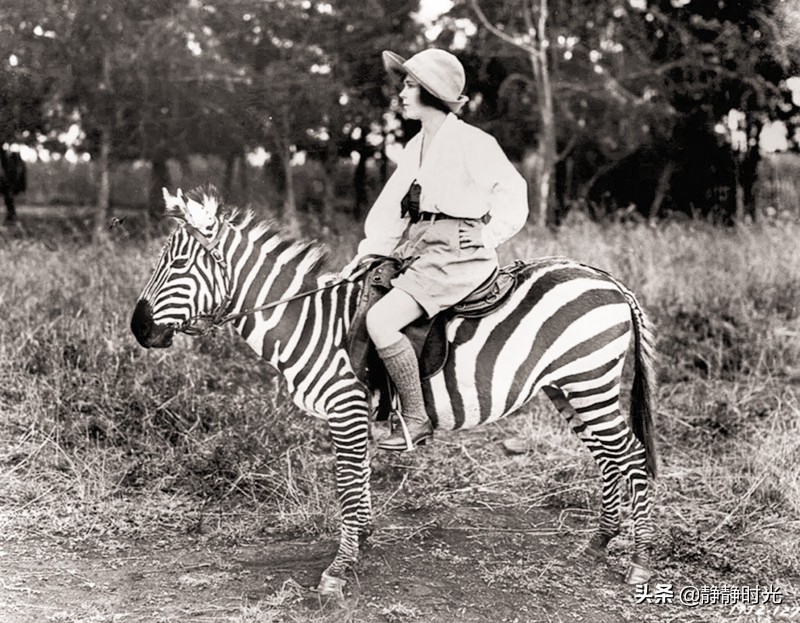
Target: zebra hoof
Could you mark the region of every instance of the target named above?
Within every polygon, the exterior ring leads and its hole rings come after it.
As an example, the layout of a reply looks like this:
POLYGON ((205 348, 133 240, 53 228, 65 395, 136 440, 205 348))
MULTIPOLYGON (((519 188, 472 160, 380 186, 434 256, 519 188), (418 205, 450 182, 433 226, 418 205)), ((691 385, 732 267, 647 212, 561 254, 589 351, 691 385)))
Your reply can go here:
POLYGON ((346 583, 346 580, 329 575, 323 571, 319 584, 316 591, 322 596, 335 598, 340 600, 344 600, 343 589, 346 583))
POLYGON ((359 536, 359 546, 361 547, 367 544, 368 540, 372 535, 374 531, 374 526, 370 523, 361 529, 359 536))
POLYGON ((607 553, 607 546, 613 536, 602 534, 594 534, 590 539, 585 548, 583 553, 596 560, 605 560, 607 553))
POLYGON ((599 561, 605 560, 607 552, 605 548, 596 544, 590 542, 584 549, 584 554, 590 558, 594 560, 599 561))
POLYGON ((652 569, 647 566, 635 557, 629 568, 625 579, 626 583, 634 585, 642 584, 646 584, 653 575, 652 569))

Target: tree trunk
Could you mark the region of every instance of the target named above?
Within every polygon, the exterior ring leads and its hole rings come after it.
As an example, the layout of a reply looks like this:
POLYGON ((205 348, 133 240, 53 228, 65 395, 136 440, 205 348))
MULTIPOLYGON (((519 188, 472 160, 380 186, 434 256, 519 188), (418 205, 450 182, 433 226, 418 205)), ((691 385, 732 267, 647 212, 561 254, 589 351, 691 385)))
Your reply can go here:
POLYGON ((335 215, 336 205, 335 189, 336 185, 336 156, 329 154, 323 164, 323 177, 322 218, 323 232, 329 231, 329 227, 333 221, 335 215))
POLYGON ((96 241, 106 238, 111 217, 111 204, 110 200, 111 186, 110 166, 111 136, 112 132, 109 124, 104 124, 100 130, 100 145, 97 165, 98 169, 98 182, 93 236, 96 241))
POLYGON ((359 150, 359 158, 354 170, 353 181, 355 197, 354 210, 354 216, 359 222, 367 208, 368 199, 367 190, 367 168, 366 163, 367 157, 365 151, 359 150))
POLYGON ((675 162, 670 159, 666 164, 659 175, 652 203, 648 212, 645 216, 649 219, 654 219, 659 217, 663 204, 670 187, 671 180, 676 168, 675 162))
POLYGON ((555 168, 557 157, 556 131, 552 89, 548 59, 548 0, 540 0, 536 30, 538 42, 537 48, 529 56, 537 88, 537 98, 538 114, 541 121, 541 132, 537 149, 537 169, 536 190, 533 195, 531 208, 534 224, 545 227, 551 214, 551 206, 555 188, 553 181, 555 177, 555 168))
POLYGON ((248 167, 248 161, 245 153, 241 153, 239 159, 240 166, 238 173, 240 190, 242 197, 242 203, 249 203, 248 188, 249 190, 248 167))
POLYGON ((575 160, 570 155, 564 163, 563 208, 564 215, 568 212, 570 204, 575 200, 575 160))
POLYGON ((538 156, 538 163, 540 167, 537 191, 535 198, 534 223, 538 226, 543 227, 552 221, 551 199, 553 194, 554 188, 553 180, 554 176, 555 156, 555 150, 549 148, 546 139, 539 145, 538 156))
POLYGON ((277 196, 281 196, 284 194, 286 185, 283 149, 279 141, 275 141, 275 149, 271 152, 270 157, 263 165, 264 176, 272 191, 277 196))
MULTIPOLYGON (((6 224, 11 224, 16 222, 16 211, 14 195, 17 190, 17 176, 20 172, 13 165, 13 161, 11 152, 6 153, 2 145, 2 140, 0 140, 0 185, 6 208, 6 224)), ((20 159, 19 163, 22 168, 24 164, 20 159)), ((24 168, 20 169, 24 173, 24 168)))
MULTIPOLYGON (((522 174, 527 183, 528 189, 528 202, 533 212, 534 205, 538 207, 539 196, 538 196, 539 172, 541 168, 539 164, 539 155, 538 150, 526 147, 521 161, 522 174)), ((538 218, 533 218, 534 222, 538 222, 538 218)))
POLYGON ((734 211, 733 222, 738 223, 743 222, 745 214, 745 199, 744 190, 741 177, 741 159, 738 153, 733 153, 734 185, 734 211))
POLYGON ((381 145, 381 158, 380 167, 381 185, 381 189, 387 182, 389 177, 388 170, 388 158, 386 148, 386 142, 387 134, 384 130, 383 135, 383 141, 381 145))
POLYGON ((367 129, 362 127, 361 129, 361 138, 358 142, 356 149, 358 156, 358 161, 355 166, 353 176, 354 198, 354 216, 359 222, 366 210, 368 201, 367 186, 367 163, 369 147, 366 141, 367 129))
POLYGON ((157 154, 151 161, 151 166, 150 185, 148 195, 148 216, 151 222, 157 222, 164 213, 163 197, 162 188, 170 188, 171 183, 167 159, 163 154, 157 154))
POLYGON ((108 235, 108 228, 111 215, 111 204, 110 199, 111 189, 110 166, 114 112, 114 104, 113 93, 111 92, 112 78, 111 56, 109 50, 103 50, 102 57, 102 78, 98 89, 100 95, 98 109, 101 119, 105 119, 100 124, 100 141, 98 159, 98 181, 93 233, 93 237, 95 241, 106 239, 108 235))
POLYGON ((237 155, 234 151, 226 155, 225 162, 225 168, 223 184, 223 196, 226 200, 230 201, 232 195, 233 181, 234 174, 237 155))
MULTIPOLYGON (((756 140, 753 147, 749 148, 745 154, 740 171, 745 213, 755 222, 757 218, 757 208, 756 201, 758 180, 758 168, 761 158, 761 154, 756 140)), ((757 132, 760 132, 762 126, 758 125, 757 132)))
POLYGON ((283 166, 284 187, 283 216, 283 221, 287 229, 292 235, 298 236, 301 234, 297 210, 295 192, 294 179, 291 161, 292 157, 291 149, 289 145, 284 143, 282 146, 281 161, 283 166))

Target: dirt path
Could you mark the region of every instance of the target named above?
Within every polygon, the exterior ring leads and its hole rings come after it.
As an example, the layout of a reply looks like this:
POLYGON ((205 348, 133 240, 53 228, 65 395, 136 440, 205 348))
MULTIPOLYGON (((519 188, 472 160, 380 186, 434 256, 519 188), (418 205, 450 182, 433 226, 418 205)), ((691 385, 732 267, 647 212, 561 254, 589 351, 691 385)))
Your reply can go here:
POLYGON ((762 612, 771 617, 750 615, 719 603, 695 608, 678 603, 678 587, 731 583, 710 573, 698 576, 695 569, 663 564, 657 582, 671 584, 676 595, 672 603, 636 603, 636 589, 621 582, 628 558, 628 542, 612 547, 608 562, 596 562, 575 554, 584 540, 587 518, 538 509, 523 515, 482 508, 457 508, 435 513, 407 513, 384 519, 345 592, 345 602, 323 605, 311 588, 335 550, 333 541, 287 540, 226 544, 176 537, 155 542, 109 542, 76 546, 66 541, 4 543, 0 548, 0 620, 4 623, 146 621, 348 621, 510 622, 733 621, 746 623, 800 620, 800 611, 792 617, 791 602, 762 612))

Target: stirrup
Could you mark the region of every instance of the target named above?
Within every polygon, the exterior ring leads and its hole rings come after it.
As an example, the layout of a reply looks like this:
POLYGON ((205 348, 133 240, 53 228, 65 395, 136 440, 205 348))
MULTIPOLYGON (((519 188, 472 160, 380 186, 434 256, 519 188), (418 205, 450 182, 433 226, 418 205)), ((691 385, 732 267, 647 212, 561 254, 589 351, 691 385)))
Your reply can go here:
POLYGON ((429 420, 420 423, 420 429, 412 436, 406 423, 400 412, 396 413, 399 420, 399 430, 395 430, 389 437, 378 443, 378 448, 383 450, 408 452, 413 450, 418 445, 424 445, 428 440, 433 438, 433 426, 429 420))

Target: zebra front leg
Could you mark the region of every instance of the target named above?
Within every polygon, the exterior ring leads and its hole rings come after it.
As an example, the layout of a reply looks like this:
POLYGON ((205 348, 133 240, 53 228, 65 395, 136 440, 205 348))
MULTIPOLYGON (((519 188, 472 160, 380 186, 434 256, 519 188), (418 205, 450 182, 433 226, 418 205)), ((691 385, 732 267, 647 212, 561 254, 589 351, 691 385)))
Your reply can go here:
POLYGON ((371 505, 369 501, 367 439, 367 419, 365 415, 355 416, 350 413, 346 415, 335 415, 328 418, 336 456, 336 480, 341 512, 341 524, 339 548, 334 559, 322 574, 317 591, 322 595, 342 598, 347 574, 358 560, 359 540, 362 533, 371 523, 371 505))
POLYGON ((364 485, 362 489, 361 502, 359 506, 359 511, 358 518, 360 531, 359 534, 359 544, 363 546, 369 537, 373 534, 374 528, 374 524, 371 497, 371 488, 370 486, 371 472, 370 458, 368 454, 365 458, 363 466, 364 474, 364 485))

